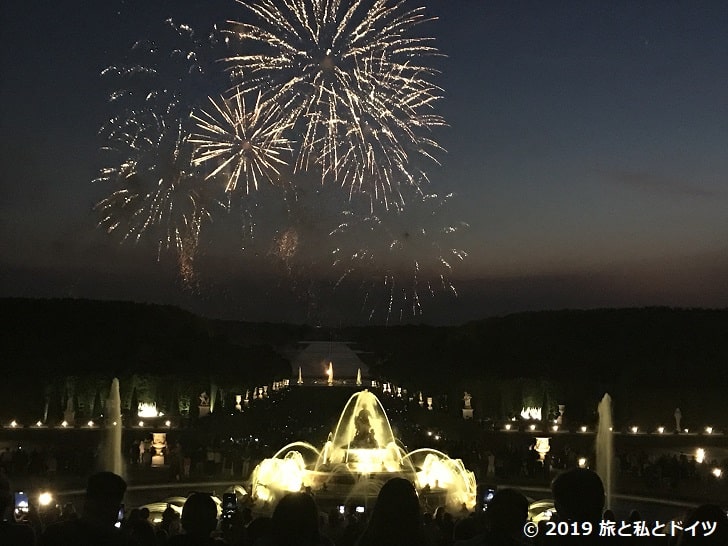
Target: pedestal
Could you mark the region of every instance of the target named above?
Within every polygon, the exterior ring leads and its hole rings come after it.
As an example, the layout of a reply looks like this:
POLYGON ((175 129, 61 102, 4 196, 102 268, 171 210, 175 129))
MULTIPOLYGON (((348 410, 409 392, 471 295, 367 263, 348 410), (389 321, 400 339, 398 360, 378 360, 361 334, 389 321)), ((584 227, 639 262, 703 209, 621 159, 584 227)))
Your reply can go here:
POLYGON ((473 419, 473 415, 474 411, 473 408, 463 408, 462 411, 463 419, 467 420, 469 419, 473 419))
POLYGON ((210 413, 210 406, 198 406, 199 410, 199 417, 204 417, 209 415, 210 413))
POLYGON ((542 463, 545 459, 546 454, 550 451, 550 437, 536 437, 536 443, 534 449, 539 455, 539 459, 542 463))
POLYGON ((154 453, 151 460, 151 467, 159 467, 164 466, 165 461, 163 453, 163 449, 167 446, 166 439, 166 433, 153 433, 152 448, 154 449, 154 453))

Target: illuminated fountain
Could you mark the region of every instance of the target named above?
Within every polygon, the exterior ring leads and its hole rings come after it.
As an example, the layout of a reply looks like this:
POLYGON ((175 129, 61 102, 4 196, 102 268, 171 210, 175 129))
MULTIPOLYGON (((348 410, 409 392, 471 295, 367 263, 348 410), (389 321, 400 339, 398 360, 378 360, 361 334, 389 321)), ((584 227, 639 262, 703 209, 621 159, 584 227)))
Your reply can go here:
POLYGON ((160 417, 164 416, 164 413, 158 411, 156 406, 156 402, 149 403, 145 402, 138 404, 137 413, 138 417, 143 418, 153 418, 160 417))
POLYGON ((104 448, 104 458, 105 470, 113 472, 118 475, 123 475, 122 444, 122 429, 121 406, 119 386, 119 380, 115 377, 112 382, 109 396, 107 400, 106 408, 107 418, 107 427, 106 438, 104 448))
POLYGON ((461 511, 463 503, 470 510, 474 509, 476 498, 476 484, 474 474, 466 469, 461 461, 452 459, 442 452, 428 448, 407 452, 394 436, 386 414, 378 398, 368 390, 354 393, 345 406, 334 431, 320 449, 307 442, 295 442, 282 448, 271 458, 263 460, 254 470, 251 477, 251 490, 260 510, 272 510, 279 499, 288 492, 310 487, 320 501, 342 504, 353 502, 366 505, 375 499, 382 485, 392 477, 403 477, 413 482, 420 493, 420 497, 435 496, 435 503, 444 505, 453 512, 461 511))
POLYGON ((542 421, 542 409, 539 407, 523 407, 520 413, 522 419, 527 420, 533 420, 542 421))
POLYGON ((612 413, 612 400, 609 394, 605 394, 598 406, 598 414, 599 418, 598 427, 596 438, 596 453, 597 473, 600 477, 603 483, 605 491, 605 508, 610 510, 611 504, 613 477, 612 470, 614 457, 613 450, 612 413))

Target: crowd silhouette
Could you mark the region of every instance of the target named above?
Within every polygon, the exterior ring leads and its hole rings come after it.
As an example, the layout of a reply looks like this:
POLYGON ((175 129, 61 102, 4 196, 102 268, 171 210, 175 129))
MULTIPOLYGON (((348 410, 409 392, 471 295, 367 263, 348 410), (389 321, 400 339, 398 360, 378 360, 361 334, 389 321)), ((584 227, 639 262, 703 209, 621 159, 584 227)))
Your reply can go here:
POLYGON ((110 472, 95 473, 88 480, 83 506, 79 514, 70 506, 40 512, 31 504, 25 511, 17 508, 8 478, 0 477, 0 508, 3 518, 0 528, 0 546, 388 546, 532 546, 613 544, 619 546, 659 544, 666 546, 728 546, 728 516, 718 505, 704 504, 687 513, 681 520, 669 522, 644 522, 635 510, 623 521, 618 521, 613 512, 605 509, 604 487, 597 474, 587 469, 573 468, 558 474, 550 486, 555 509, 550 519, 530 522, 529 499, 514 488, 499 489, 487 504, 470 513, 464 509, 455 514, 441 506, 432 512, 424 512, 414 484, 403 478, 392 478, 383 485, 372 508, 361 514, 354 506, 322 512, 310 491, 293 492, 282 497, 269 517, 253 516, 256 507, 240 504, 224 517, 219 517, 217 504, 209 494, 198 492, 188 496, 180 514, 169 504, 157 522, 151 522, 148 508, 135 508, 125 513, 123 504, 127 486, 123 478, 110 472), (658 524, 667 532, 657 534, 658 524))

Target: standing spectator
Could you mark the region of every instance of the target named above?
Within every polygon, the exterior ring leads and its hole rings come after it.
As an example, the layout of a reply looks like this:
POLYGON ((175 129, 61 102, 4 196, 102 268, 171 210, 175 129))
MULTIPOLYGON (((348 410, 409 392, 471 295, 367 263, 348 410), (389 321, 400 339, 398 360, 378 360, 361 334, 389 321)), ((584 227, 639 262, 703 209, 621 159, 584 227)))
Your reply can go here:
POLYGON ((183 474, 184 478, 188 479, 190 478, 190 474, 192 463, 192 459, 189 453, 185 452, 184 454, 183 461, 183 474))
MULTIPOLYGON (((23 521, 17 522, 15 516, 8 521, 0 521, 0 543, 4 546, 34 546, 36 542, 36 536, 32 527, 26 522, 23 521)), ((0 514, 5 514, 12 508, 14 498, 8 480, 0 476, 0 514)))
POLYGON ((172 537, 167 541, 167 546, 205 546, 222 545, 223 543, 210 537, 217 526, 217 507, 210 495, 203 493, 193 493, 187 498, 182 511, 181 522, 184 533, 172 537))
POLYGON ((82 517, 76 519, 65 521, 49 526, 41 537, 40 546, 132 546, 138 544, 115 526, 126 489, 126 482, 119 476, 110 472, 101 472, 91 476, 88 481, 82 517))
POLYGON ((700 545, 709 546, 725 546, 728 542, 728 518, 723 510, 719 506, 710 504, 706 504, 699 506, 689 513, 683 524, 683 528, 688 528, 697 523, 695 534, 690 533, 683 531, 680 536, 677 543, 678 546, 700 545), (711 525, 715 524, 715 528, 707 535, 708 530, 703 524, 704 521, 711 525))
POLYGON ((486 531, 472 539, 456 542, 454 546, 516 546, 524 543, 523 528, 528 519, 528 499, 522 494, 514 489, 507 488, 498 491, 488 505, 485 515, 485 521, 486 531))
MULTIPOLYGON (((598 529, 603 516, 605 497, 604 487, 600 478, 596 473, 588 469, 574 468, 559 474, 553 481, 551 486, 557 521, 573 522, 579 524, 585 522, 590 522, 594 529, 598 529)), ((587 537, 580 536, 546 537, 544 533, 539 532, 536 543, 542 545, 555 544, 568 546, 572 545, 609 544, 622 538, 600 537, 595 533, 587 537)))
POLYGON ((222 468, 222 454, 219 447, 214 449, 213 454, 213 471, 215 475, 220 475, 222 468))
POLYGON ((300 492, 286 494, 278 503, 273 513, 272 520, 271 533, 268 538, 261 541, 261 545, 270 546, 332 546, 331 541, 320 534, 318 509, 312 496, 307 493, 300 492))
POLYGON ((356 546, 426 546, 432 544, 426 535, 423 521, 420 511, 419 501, 414 486, 408 480, 401 478, 394 478, 386 482, 380 491, 368 525, 358 542, 356 546))
POLYGON ((487 460, 487 470, 486 475, 489 480, 495 477, 496 459, 494 453, 488 451, 487 460))

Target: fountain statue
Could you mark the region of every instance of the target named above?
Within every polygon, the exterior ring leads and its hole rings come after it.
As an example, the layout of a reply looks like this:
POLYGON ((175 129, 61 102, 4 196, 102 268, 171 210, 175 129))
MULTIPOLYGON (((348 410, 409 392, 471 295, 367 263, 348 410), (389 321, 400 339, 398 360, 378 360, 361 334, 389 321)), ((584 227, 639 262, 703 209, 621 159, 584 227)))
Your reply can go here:
POLYGON ((354 448, 360 448, 375 449, 379 447, 378 443, 375 438, 373 429, 371 428, 370 419, 370 412, 364 407, 355 418, 354 422, 356 430, 354 437, 351 441, 350 446, 354 448))
POLYGON ((287 492, 311 487, 320 503, 335 506, 352 502, 365 505, 375 500, 381 486, 392 477, 403 477, 412 481, 423 499, 431 494, 437 496, 433 503, 444 505, 453 512, 459 512, 464 504, 470 511, 475 507, 476 485, 474 474, 466 469, 461 461, 452 459, 442 452, 429 448, 419 449, 408 453, 394 437, 388 418, 378 398, 366 389, 352 395, 343 410, 335 428, 321 449, 301 440, 283 447, 271 458, 263 460, 252 472, 250 492, 256 501, 256 510, 271 511, 279 499, 287 492))
POLYGON ((464 407, 462 410, 463 419, 467 420, 469 419, 473 419, 473 413, 474 411, 471 404, 472 396, 466 390, 463 395, 464 407))
POLYGON ((106 422, 106 437, 104 447, 104 470, 110 471, 118 475, 123 475, 122 448, 122 429, 121 406, 119 386, 119 382, 118 378, 113 378, 109 396, 106 403, 106 413, 107 417, 106 422))
POLYGON ((199 412, 199 416, 202 417, 209 415, 210 411, 210 398, 204 390, 199 397, 200 402, 198 406, 199 412))
POLYGON ((596 440, 596 457, 597 473, 600 477, 603 483, 605 491, 605 509, 611 509, 611 500, 613 481, 613 449, 612 400, 610 394, 605 394, 598 406, 598 411, 599 419, 596 440))
POLYGON ((66 408, 63 413, 64 417, 64 421, 68 423, 69 426, 73 426, 75 422, 75 413, 73 400, 73 396, 69 394, 67 401, 66 408))
POLYGON ((676 409, 674 413, 674 417, 676 425, 676 429, 675 429, 678 433, 682 431, 681 427, 682 413, 680 409, 681 408, 676 408, 676 409))

